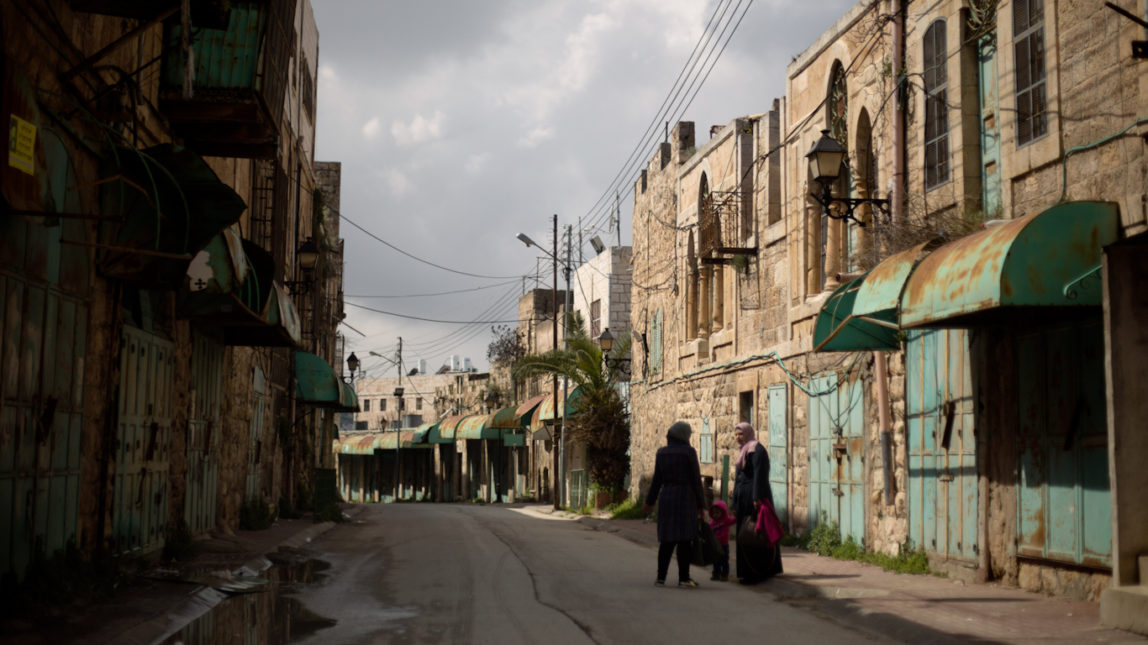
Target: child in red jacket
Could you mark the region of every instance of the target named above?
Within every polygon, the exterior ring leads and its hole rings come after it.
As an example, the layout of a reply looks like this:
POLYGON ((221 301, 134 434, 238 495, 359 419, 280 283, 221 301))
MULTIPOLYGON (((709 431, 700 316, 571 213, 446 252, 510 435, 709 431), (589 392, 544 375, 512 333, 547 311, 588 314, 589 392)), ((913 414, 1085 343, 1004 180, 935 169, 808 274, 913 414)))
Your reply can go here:
POLYGON ((730 529, 737 521, 729 514, 727 505, 722 501, 718 500, 713 503, 709 509, 710 525, 722 549, 722 553, 715 558, 711 580, 728 581, 729 571, 729 553, 730 529))

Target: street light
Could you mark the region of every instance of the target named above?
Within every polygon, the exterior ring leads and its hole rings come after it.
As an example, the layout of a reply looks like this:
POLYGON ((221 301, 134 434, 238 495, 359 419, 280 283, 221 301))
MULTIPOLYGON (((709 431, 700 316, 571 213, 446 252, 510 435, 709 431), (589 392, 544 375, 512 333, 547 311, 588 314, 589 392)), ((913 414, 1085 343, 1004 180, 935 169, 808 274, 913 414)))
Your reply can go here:
POLYGON ((353 385, 354 379, 354 375, 358 368, 360 364, 359 360, 353 352, 349 356, 346 361, 348 369, 350 373, 350 380, 353 385))
POLYGON ((296 262, 302 274, 302 279, 295 281, 284 281, 285 285, 294 296, 307 293, 313 287, 313 273, 321 251, 312 238, 308 238, 298 247, 296 255, 296 262))
POLYGON ((613 346, 614 338, 609 329, 605 328, 598 339, 599 344, 602 350, 603 361, 607 367, 617 370, 624 365, 628 366, 631 361, 631 358, 624 358, 620 357, 610 358, 609 353, 613 346))
POLYGON ((862 204, 869 204, 875 206, 887 216, 890 212, 890 199, 836 197, 832 196, 832 185, 838 180, 846 153, 845 148, 829 135, 829 129, 823 129, 821 138, 816 141, 806 156, 809 161, 809 171, 814 182, 820 185, 820 190, 812 195, 821 206, 825 215, 831 218, 852 220, 864 228, 866 224, 855 216, 855 209, 862 204), (830 208, 832 204, 839 204, 844 208, 844 213, 836 213, 830 208))
POLYGON ((394 395, 397 400, 396 410, 398 421, 396 424, 396 446, 394 500, 396 502, 400 499, 401 495, 400 487, 401 479, 400 475, 401 467, 401 443, 402 417, 404 388, 401 386, 394 387, 394 395))
MULTIPOLYGON (((553 214, 553 253, 546 251, 524 233, 518 233, 515 237, 529 247, 536 247, 551 258, 553 263, 553 276, 551 305, 553 312, 552 340, 554 351, 557 351, 557 333, 558 323, 557 290, 558 261, 557 254, 557 214, 553 214)), ((556 444, 552 453, 553 505, 555 510, 561 510, 561 492, 560 461, 559 454, 562 442, 556 432, 555 440, 556 444)), ((555 372, 553 379, 553 397, 555 413, 559 404, 558 393, 558 376, 555 372)), ((569 279, 569 272, 567 271, 567 283, 569 279)))

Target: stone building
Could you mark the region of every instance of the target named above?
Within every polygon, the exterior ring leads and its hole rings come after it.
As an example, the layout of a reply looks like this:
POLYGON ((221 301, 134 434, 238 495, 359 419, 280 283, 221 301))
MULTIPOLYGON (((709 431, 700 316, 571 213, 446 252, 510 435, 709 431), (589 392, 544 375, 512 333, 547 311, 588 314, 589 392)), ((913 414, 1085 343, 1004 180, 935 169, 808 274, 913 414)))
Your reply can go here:
POLYGON ((323 462, 316 445, 331 428, 329 408, 346 404, 330 365, 342 259, 336 226, 317 215, 313 155, 318 32, 307 0, 202 6, 182 18, 175 3, 38 0, 1 6, 3 87, 0 109, 9 130, 9 160, 1 169, 0 253, 0 371, 0 569, 6 584, 20 579, 31 564, 73 543, 85 557, 156 554, 171 535, 238 529, 242 507, 310 506, 314 478, 323 462), (333 400, 300 389, 299 369, 311 356, 324 365, 333 400), (241 43, 235 25, 249 19, 262 25, 241 43), (249 47, 262 55, 229 56, 249 47))
POLYGON ((1092 598, 1125 598, 1119 587, 1138 581, 1136 554, 1144 552, 1145 518, 1126 493, 1146 483, 1132 464, 1146 449, 1133 430, 1146 414, 1127 385, 1141 370, 1144 342, 1134 338, 1145 298, 1133 295, 1143 276, 1144 214, 1143 65, 1130 54, 1141 29, 1116 11, 1038 0, 1005 2, 860 2, 788 66, 785 98, 764 114, 735 120, 695 149, 692 124, 681 123, 654 156, 634 188, 634 326, 650 339, 644 356, 635 356, 634 407, 649 412, 634 419, 634 492, 642 491, 666 425, 679 418, 693 422, 704 473, 720 492, 733 422, 751 419, 770 451, 775 498, 792 531, 804 531, 826 520, 869 549, 893 554, 906 546, 925 548, 933 567, 967 580, 997 580, 1029 589, 1092 598), (840 144, 845 156, 835 181, 817 182, 806 155, 827 136, 840 144), (855 200, 823 205, 825 185, 831 197, 855 200))

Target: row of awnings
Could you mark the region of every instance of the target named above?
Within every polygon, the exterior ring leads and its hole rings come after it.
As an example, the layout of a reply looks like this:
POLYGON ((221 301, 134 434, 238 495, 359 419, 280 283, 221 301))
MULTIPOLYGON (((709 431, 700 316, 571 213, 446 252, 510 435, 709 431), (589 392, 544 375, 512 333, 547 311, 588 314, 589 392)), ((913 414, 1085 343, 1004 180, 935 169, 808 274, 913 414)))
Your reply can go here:
POLYGON ((527 431, 534 431, 532 437, 537 440, 549 439, 546 427, 562 417, 564 407, 568 414, 576 411, 582 391, 575 387, 566 397, 559 396, 559 404, 555 407, 553 395, 538 395, 515 407, 508 407, 489 414, 468 414, 452 416, 437 422, 422 424, 419 428, 376 433, 349 435, 336 443, 336 453, 353 455, 371 455, 376 450, 389 450, 426 447, 468 440, 501 441, 507 447, 526 445, 527 431))
POLYGON ((1058 205, 1043 212, 1012 220, 948 243, 929 241, 888 257, 870 271, 839 287, 822 306, 814 328, 814 351, 899 350, 903 331, 916 328, 962 328, 1003 323, 1018 312, 1095 307, 1101 305, 1100 266, 1103 248, 1116 241, 1119 234, 1119 216, 1116 204, 1105 202, 1075 202, 1058 205))

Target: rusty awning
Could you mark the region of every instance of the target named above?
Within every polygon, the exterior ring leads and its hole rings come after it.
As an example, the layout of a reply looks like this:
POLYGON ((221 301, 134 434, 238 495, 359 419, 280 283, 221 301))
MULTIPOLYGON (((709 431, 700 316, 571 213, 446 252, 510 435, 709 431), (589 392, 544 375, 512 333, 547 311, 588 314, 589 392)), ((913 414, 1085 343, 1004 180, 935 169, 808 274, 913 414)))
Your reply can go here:
POLYGON ((1058 205, 1040 213, 1012 220, 942 246, 920 261, 907 282, 901 300, 901 327, 963 327, 1000 322, 1001 315, 1034 308, 1075 308, 1100 306, 1099 267, 1103 248, 1117 240, 1119 227, 1117 204, 1105 202, 1072 202, 1058 205))
POLYGON ((577 386, 570 390, 563 401, 559 394, 559 403, 556 407, 554 395, 546 395, 533 414, 529 426, 533 430, 539 430, 545 425, 554 423, 565 415, 575 414, 578 410, 578 402, 582 397, 581 387, 577 386))
POLYGON ((185 148, 171 144, 162 144, 143 150, 122 146, 111 146, 101 169, 101 212, 119 219, 101 224, 100 250, 100 268, 105 275, 145 286, 176 287, 184 275, 192 257, 223 229, 238 221, 247 206, 241 197, 229 186, 225 184, 199 155, 185 148))
POLYGON ((917 245, 888 257, 867 273, 839 287, 823 305, 817 316, 814 333, 814 351, 895 350, 900 348, 899 306, 903 289, 914 268, 927 252, 940 244, 934 240, 917 245))
POLYGON ((378 443, 381 439, 381 434, 369 433, 367 434, 357 434, 349 435, 340 442, 338 453, 343 454, 365 456, 373 455, 378 443))
POLYGON ((462 420, 470 416, 465 414, 450 417, 439 422, 438 427, 432 427, 429 434, 429 439, 430 443, 454 443, 457 429, 462 420))
POLYGON ((498 440, 501 436, 501 430, 490 425, 496 415, 494 414, 488 414, 486 415, 475 415, 468 417, 459 423, 456 433, 456 440, 464 439, 475 440, 498 440))
POLYGON ((430 444, 427 441, 428 432, 420 428, 418 429, 408 429, 396 431, 390 431, 380 434, 381 438, 375 448, 385 450, 389 450, 417 448, 429 448, 430 444))

